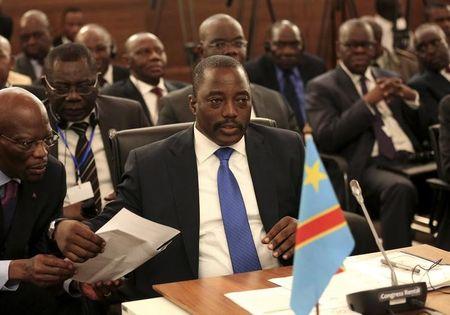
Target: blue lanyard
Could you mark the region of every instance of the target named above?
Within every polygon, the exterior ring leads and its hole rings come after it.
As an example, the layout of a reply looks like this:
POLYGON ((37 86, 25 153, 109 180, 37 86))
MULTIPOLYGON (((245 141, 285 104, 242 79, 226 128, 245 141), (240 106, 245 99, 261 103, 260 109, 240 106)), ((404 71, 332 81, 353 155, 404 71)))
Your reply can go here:
POLYGON ((57 126, 57 131, 63 141, 63 142, 65 146, 68 150, 71 157, 75 166, 78 177, 80 177, 80 169, 84 164, 86 161, 89 154, 89 151, 91 151, 91 148, 94 134, 96 125, 94 125, 92 129, 91 135, 85 150, 84 151, 80 160, 79 162, 77 159, 72 153, 70 149, 66 138, 64 134, 61 129, 57 126))

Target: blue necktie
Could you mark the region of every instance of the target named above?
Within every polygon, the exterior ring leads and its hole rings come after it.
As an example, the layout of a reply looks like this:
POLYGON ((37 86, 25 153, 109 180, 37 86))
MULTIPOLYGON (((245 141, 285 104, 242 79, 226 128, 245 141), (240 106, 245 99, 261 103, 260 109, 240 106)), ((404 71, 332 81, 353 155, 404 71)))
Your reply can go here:
POLYGON ((220 159, 220 165, 217 176, 219 197, 223 223, 234 273, 246 272, 260 270, 261 267, 250 228, 244 203, 237 181, 229 167, 228 162, 234 150, 228 147, 217 149, 215 155, 220 159))

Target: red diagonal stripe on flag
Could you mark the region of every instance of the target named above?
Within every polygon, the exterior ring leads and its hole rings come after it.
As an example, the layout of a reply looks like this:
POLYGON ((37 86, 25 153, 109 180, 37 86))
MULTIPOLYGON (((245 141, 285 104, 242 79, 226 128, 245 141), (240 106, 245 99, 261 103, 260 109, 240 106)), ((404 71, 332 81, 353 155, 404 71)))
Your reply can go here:
POLYGON ((338 204, 336 207, 325 212, 312 219, 298 225, 296 233, 296 247, 300 246, 304 243, 308 243, 311 239, 326 233, 329 230, 333 230, 337 227, 345 223, 345 219, 343 215, 342 210, 338 204))

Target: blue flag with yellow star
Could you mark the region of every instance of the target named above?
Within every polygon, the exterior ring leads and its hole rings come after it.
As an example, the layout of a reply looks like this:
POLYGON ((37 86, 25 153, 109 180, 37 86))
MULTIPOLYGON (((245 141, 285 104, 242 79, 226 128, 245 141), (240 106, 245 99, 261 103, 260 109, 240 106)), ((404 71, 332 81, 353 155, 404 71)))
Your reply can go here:
POLYGON ((319 299, 332 277, 340 268, 344 259, 350 254, 354 246, 354 241, 328 176, 319 155, 311 135, 306 135, 306 149, 303 181, 296 235, 296 240, 293 273, 293 281, 290 305, 297 315, 304 315, 309 314, 319 299))

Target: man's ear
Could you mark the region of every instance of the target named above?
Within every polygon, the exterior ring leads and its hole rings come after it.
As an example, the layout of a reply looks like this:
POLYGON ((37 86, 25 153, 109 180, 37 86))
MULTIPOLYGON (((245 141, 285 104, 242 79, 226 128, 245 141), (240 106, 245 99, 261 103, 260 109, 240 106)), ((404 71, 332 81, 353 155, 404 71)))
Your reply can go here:
POLYGON ((191 94, 190 94, 188 98, 189 100, 189 107, 194 116, 196 116, 197 104, 197 100, 195 96, 191 94))
POLYGON ((202 43, 203 42, 199 42, 196 47, 196 52, 198 57, 201 58, 203 57, 204 49, 202 43))

